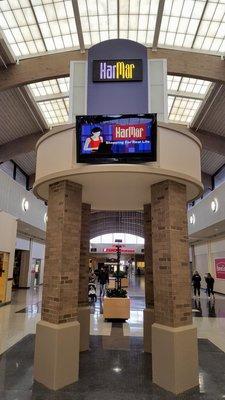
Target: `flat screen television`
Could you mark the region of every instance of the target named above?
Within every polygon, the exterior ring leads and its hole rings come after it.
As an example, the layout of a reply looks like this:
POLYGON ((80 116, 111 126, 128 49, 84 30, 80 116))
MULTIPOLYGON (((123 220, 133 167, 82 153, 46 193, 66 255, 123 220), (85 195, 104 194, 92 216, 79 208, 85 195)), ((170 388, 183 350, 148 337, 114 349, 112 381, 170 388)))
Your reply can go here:
POLYGON ((143 163, 149 161, 156 161, 157 124, 157 114, 124 114, 122 115, 105 115, 83 116, 76 116, 77 163, 143 163))

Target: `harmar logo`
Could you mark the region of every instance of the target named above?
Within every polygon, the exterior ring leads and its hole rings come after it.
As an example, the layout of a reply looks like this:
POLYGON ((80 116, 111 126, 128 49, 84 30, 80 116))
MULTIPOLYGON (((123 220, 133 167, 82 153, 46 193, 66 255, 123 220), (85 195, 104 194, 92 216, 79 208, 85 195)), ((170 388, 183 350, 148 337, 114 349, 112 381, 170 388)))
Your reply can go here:
POLYGON ((122 82, 139 81, 143 80, 142 74, 143 76, 142 69, 142 60, 136 59, 130 60, 93 60, 93 82, 122 82))

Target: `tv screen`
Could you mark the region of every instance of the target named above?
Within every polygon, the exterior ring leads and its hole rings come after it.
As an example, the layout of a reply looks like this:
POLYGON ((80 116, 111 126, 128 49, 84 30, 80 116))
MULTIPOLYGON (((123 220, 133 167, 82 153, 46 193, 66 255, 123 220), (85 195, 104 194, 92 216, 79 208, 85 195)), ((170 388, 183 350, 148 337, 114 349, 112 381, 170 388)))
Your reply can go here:
POLYGON ((106 115, 84 116, 76 116, 76 123, 77 151, 77 162, 82 163, 140 163, 148 161, 156 161, 157 118, 156 114, 127 114, 125 115, 106 115))

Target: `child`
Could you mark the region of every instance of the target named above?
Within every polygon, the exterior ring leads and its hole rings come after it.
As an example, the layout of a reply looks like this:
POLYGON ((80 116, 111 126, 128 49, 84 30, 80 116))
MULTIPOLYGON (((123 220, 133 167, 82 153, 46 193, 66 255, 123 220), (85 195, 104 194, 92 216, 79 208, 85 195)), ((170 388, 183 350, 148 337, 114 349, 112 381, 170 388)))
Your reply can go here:
POLYGON ((91 284, 89 284, 88 298, 89 297, 91 301, 92 302, 96 302, 97 300, 96 289, 95 285, 91 284))

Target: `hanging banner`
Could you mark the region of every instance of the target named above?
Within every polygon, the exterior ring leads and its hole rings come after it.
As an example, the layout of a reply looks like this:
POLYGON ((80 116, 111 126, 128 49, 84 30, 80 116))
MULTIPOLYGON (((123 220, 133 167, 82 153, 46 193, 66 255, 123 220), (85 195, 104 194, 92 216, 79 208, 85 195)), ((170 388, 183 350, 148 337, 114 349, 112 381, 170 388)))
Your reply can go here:
POLYGON ((215 259, 215 268, 216 278, 219 279, 225 279, 225 258, 221 258, 219 259, 215 259))

